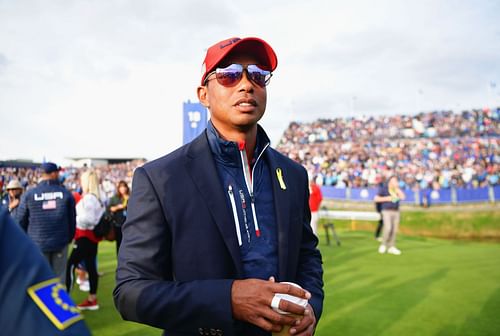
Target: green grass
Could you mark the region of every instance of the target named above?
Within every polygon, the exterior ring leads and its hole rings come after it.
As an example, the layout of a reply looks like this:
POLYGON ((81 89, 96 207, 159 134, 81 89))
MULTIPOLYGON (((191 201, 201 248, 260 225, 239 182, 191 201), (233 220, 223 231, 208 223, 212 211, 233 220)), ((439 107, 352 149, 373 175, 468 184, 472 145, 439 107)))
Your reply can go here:
POLYGON ((321 245, 324 260, 325 302, 324 315, 318 327, 317 335, 498 335, 500 327, 500 246, 496 244, 422 238, 405 236, 399 237, 398 247, 404 252, 401 256, 381 255, 377 253, 378 244, 372 237, 372 232, 346 232, 340 232, 342 247, 321 245))
MULTIPOLYGON (((322 236, 320 247, 324 258, 325 308, 316 335, 324 336, 333 335, 497 335, 500 329, 500 244, 424 238, 400 235, 398 245, 404 253, 400 256, 382 255, 377 254, 378 244, 373 240, 371 232, 340 231, 341 247, 326 245, 322 236)), ((104 241, 99 248, 99 270, 106 272, 100 280, 98 293, 101 309, 93 312, 85 312, 85 318, 94 335, 100 336, 139 335, 161 335, 160 330, 121 320, 113 305, 111 293, 114 285, 114 269, 116 264, 113 244, 104 241)), ((71 295, 78 303, 86 295, 75 288, 71 295)))
MULTIPOLYGON (((104 241, 99 244, 98 257, 98 266, 99 272, 105 272, 99 279, 98 290, 98 298, 100 309, 96 311, 84 311, 85 321, 91 330, 93 335, 98 336, 136 336, 161 335, 162 331, 158 329, 127 321, 123 321, 121 317, 115 308, 113 303, 112 294, 115 284, 116 255, 114 243, 104 241)), ((78 290, 78 286, 75 285, 71 295, 75 302, 79 303, 86 298, 87 294, 78 290)))
MULTIPOLYGON (((443 211, 428 211, 424 209, 403 210, 401 213, 401 221, 400 232, 407 235, 433 237, 451 239, 463 239, 500 241, 500 210, 496 209, 486 210, 464 211, 459 208, 451 210, 443 211)), ((357 230, 365 230, 374 231, 376 226, 376 222, 360 221, 355 222, 342 220, 335 220, 335 225, 342 229, 352 229, 353 225, 357 230)))
POLYGON ((418 235, 457 239, 500 240, 500 211, 494 209, 490 210, 468 211, 459 211, 432 212, 423 210, 418 211, 402 211, 401 231, 408 234, 414 234, 418 235))

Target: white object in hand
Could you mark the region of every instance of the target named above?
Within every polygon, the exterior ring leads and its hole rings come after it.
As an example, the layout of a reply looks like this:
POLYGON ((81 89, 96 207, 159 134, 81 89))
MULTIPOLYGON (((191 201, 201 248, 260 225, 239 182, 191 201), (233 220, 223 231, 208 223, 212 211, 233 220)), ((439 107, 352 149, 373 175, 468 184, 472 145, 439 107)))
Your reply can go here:
MULTIPOLYGON (((271 308, 278 313, 287 315, 292 313, 279 309, 279 304, 281 300, 285 300, 306 308, 308 304, 308 300, 291 295, 282 293, 275 293, 271 303, 271 308)), ((284 284, 290 284, 297 287, 301 288, 300 286, 294 283, 288 282, 281 282, 284 284)))

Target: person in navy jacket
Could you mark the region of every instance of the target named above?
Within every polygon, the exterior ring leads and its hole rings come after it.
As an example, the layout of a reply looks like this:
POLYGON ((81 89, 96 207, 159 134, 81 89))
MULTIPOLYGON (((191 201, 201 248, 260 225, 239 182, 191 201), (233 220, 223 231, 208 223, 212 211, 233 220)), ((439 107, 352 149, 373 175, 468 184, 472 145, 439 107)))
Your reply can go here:
POLYGON ((264 114, 267 98, 266 87, 278 61, 274 51, 265 41, 257 38, 232 38, 218 43, 208 49, 203 66, 203 75, 197 92, 200 102, 210 110, 211 119, 206 130, 193 141, 170 154, 146 164, 135 170, 126 221, 123 226, 123 239, 119 254, 114 295, 115 304, 123 318, 161 328, 169 335, 266 335, 279 331, 285 326, 291 326, 290 333, 296 335, 312 335, 322 312, 323 299, 322 262, 317 239, 310 226, 309 194, 307 173, 303 167, 269 147, 269 140, 263 129, 257 124, 264 114), (274 293, 284 293, 309 300, 305 308, 285 300, 273 301, 274 293), (271 306, 295 314, 298 318, 277 313, 271 306), (281 282, 294 282, 300 288, 281 282))
POLYGON ((65 335, 82 336, 91 335, 83 320, 83 316, 77 308, 59 281, 55 276, 48 263, 40 253, 38 248, 26 235, 13 220, 5 209, 0 208, 0 335, 46 335, 61 336, 65 335))
POLYGON ((59 181, 59 172, 60 168, 55 164, 51 162, 46 162, 41 165, 42 175, 42 179, 37 186, 27 191, 23 196, 17 213, 15 218, 22 228, 40 249, 54 271, 59 278, 64 281, 66 268, 68 245, 72 240, 75 232, 76 224, 76 217, 75 202, 73 196, 59 181))

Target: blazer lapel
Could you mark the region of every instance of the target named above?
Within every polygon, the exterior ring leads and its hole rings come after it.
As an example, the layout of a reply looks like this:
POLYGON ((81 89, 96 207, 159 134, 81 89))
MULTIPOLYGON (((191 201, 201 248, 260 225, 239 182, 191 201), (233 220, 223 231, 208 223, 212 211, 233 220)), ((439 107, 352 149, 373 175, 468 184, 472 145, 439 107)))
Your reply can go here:
POLYGON ((238 275, 242 277, 243 271, 241 257, 234 226, 230 212, 226 205, 226 199, 220 181, 208 142, 205 131, 191 143, 187 156, 186 169, 191 176, 200 193, 201 198, 205 201, 214 221, 216 224, 224 240, 236 268, 238 275))
POLYGON ((290 190, 287 186, 287 172, 283 166, 280 166, 276 159, 275 154, 270 147, 267 151, 267 156, 269 164, 272 182, 274 201, 278 232, 278 277, 279 277, 278 281, 283 281, 287 279, 287 266, 289 247, 290 212, 290 208, 289 196, 290 190))

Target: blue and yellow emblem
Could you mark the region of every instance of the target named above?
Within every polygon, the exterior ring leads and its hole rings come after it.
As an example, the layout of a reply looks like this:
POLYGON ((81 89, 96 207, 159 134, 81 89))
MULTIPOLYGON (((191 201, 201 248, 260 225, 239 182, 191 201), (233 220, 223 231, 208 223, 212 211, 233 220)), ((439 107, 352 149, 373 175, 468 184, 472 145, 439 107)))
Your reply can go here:
POLYGON ((27 292, 37 305, 50 320, 59 330, 63 330, 69 326, 82 319, 83 317, 79 310, 72 301, 65 289, 64 286, 59 283, 59 279, 55 278, 37 284, 28 288, 27 292))

